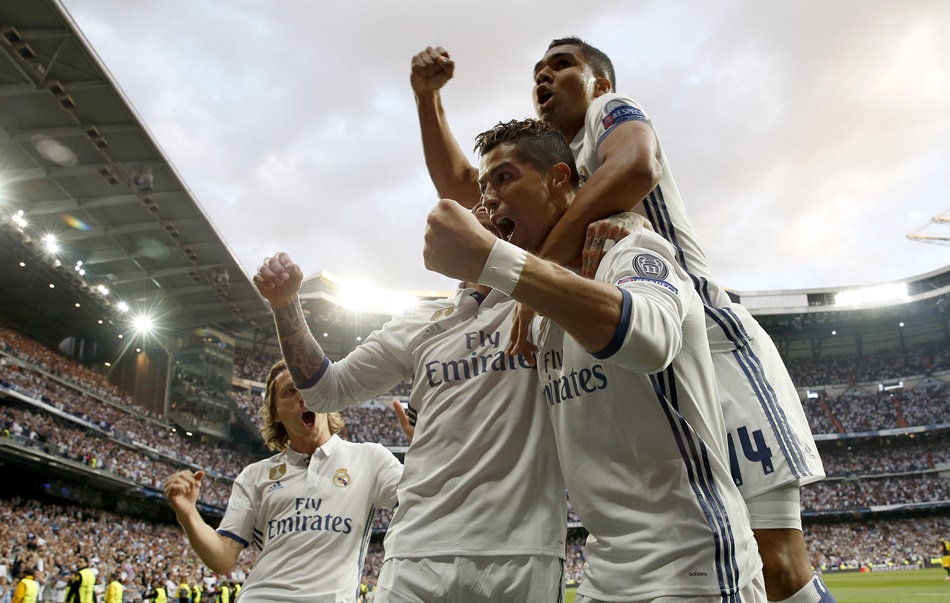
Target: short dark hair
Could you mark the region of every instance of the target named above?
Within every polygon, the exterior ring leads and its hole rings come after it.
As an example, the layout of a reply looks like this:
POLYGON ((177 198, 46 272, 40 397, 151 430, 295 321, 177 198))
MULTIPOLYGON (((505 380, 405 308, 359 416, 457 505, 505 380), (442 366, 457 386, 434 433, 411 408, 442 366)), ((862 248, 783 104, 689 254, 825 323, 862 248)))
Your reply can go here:
POLYGON ((575 161, 569 144, 559 131, 547 123, 536 119, 529 118, 522 120, 514 120, 499 123, 491 129, 476 136, 475 149, 482 158, 495 148, 506 143, 513 145, 518 156, 531 164, 541 175, 558 163, 566 163, 571 170, 571 182, 575 189, 578 185, 578 176, 575 161))
POLYGON ((616 90, 616 80, 614 67, 611 60, 605 53, 576 36, 570 36, 553 40, 548 47, 548 51, 555 46, 572 45, 579 47, 584 58, 590 67, 595 77, 608 79, 610 83, 612 92, 616 90))

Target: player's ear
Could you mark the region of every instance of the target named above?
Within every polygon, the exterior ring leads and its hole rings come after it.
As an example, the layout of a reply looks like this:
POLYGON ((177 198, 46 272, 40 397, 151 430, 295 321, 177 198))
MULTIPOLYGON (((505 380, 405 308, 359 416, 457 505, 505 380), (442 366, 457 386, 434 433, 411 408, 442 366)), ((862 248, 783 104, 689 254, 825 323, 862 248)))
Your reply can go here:
POLYGON ((554 188, 563 188, 571 189, 571 168, 565 163, 561 162, 554 165, 549 171, 549 175, 551 179, 551 183, 554 188))
POLYGON ((594 85, 594 99, 607 93, 611 92, 612 88, 611 84, 609 79, 604 77, 595 78, 594 85))

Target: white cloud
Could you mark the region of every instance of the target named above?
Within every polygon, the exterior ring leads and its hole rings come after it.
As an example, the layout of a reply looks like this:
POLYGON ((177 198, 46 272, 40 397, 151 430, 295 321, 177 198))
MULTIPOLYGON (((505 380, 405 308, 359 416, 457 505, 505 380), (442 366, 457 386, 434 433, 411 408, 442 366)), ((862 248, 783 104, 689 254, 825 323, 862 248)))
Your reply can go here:
POLYGON ((309 273, 323 269, 345 277, 353 274, 386 286, 445 289, 453 283, 423 270, 421 258, 422 228, 436 196, 425 171, 408 74, 409 58, 427 45, 445 45, 458 63, 457 76, 443 92, 451 125, 466 152, 474 135, 501 119, 531 115, 530 70, 552 38, 576 34, 603 48, 616 61, 620 89, 636 97, 653 117, 711 264, 725 284, 743 291, 876 282, 923 273, 948 263, 945 248, 909 243, 904 236, 947 208, 950 121, 945 106, 950 94, 949 4, 937 0, 900 3, 872 0, 754 2, 750 0, 708 3, 687 0, 597 4, 580 13, 574 2, 524 3, 493 0, 477 3, 371 2, 360 5, 303 1, 167 1, 106 4, 97 0, 64 0, 71 13, 244 267, 252 273, 264 255, 282 249, 291 252, 309 273))

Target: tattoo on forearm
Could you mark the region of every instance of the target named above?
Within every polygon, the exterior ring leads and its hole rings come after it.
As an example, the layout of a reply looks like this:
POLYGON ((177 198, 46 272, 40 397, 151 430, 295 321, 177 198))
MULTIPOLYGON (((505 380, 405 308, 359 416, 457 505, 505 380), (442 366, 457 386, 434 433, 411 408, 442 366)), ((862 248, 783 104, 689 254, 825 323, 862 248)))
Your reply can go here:
POLYGON ((301 308, 299 303, 296 302, 282 308, 275 308, 273 311, 279 337, 288 337, 296 333, 305 328, 305 323, 301 308))
POLYGON ((289 306, 273 310, 281 349, 283 356, 295 385, 300 386, 309 382, 320 369, 325 358, 325 354, 311 334, 307 325, 299 303, 295 303, 289 306))

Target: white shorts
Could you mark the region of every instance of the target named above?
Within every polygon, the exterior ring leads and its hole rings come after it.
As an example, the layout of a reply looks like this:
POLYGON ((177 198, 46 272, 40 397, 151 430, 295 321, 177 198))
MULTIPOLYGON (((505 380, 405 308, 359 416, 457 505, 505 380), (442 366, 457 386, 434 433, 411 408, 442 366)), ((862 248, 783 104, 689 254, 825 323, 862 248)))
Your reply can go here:
POLYGON ((732 351, 712 354, 727 433, 729 461, 734 480, 745 500, 788 485, 803 485, 825 478, 824 470, 797 392, 778 352, 768 334, 754 321, 745 327, 754 336, 749 343, 732 351))
MULTIPOLYGON (((630 600, 626 599, 622 600, 625 603, 721 603, 727 598, 722 595, 705 596, 664 596, 647 599, 630 600)), ((749 584, 739 590, 739 597, 728 600, 740 600, 744 603, 767 603, 764 580, 760 571, 749 584)), ((577 595, 574 603, 615 603, 620 600, 613 600, 609 601, 594 599, 581 595, 577 595)))
POLYGON ((561 603, 564 599, 564 560, 557 557, 520 555, 522 556, 451 557, 447 556, 416 559, 391 558, 385 560, 379 574, 374 603, 437 603, 441 602, 476 603, 561 603))

